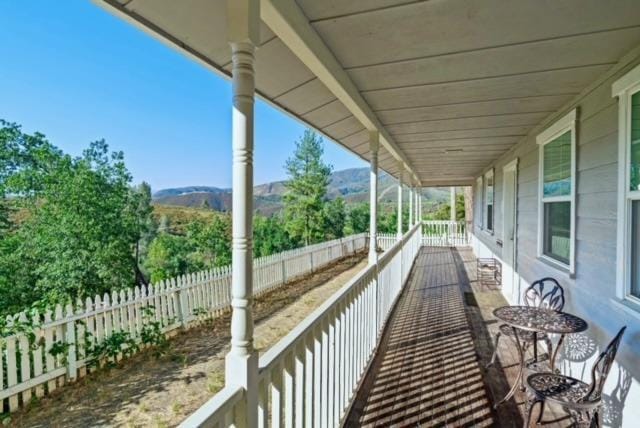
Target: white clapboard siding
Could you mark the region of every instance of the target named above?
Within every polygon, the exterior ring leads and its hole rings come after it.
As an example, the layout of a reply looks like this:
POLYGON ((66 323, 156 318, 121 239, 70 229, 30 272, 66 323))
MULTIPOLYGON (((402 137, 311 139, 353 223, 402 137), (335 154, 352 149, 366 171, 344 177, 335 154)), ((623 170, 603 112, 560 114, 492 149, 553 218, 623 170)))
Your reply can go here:
MULTIPOLYGON (((157 283, 125 290, 117 290, 63 307, 59 305, 41 315, 36 313, 32 315, 20 314, 7 318, 8 326, 18 322, 32 326, 32 337, 26 332, 0 339, 0 413, 5 409, 14 411, 31 400, 33 395, 40 397, 53 391, 64 383, 86 375, 94 364, 102 365, 108 361, 88 362, 91 349, 116 332, 126 332, 138 342, 146 322, 159 322, 166 333, 220 315, 230 310, 231 266, 225 266, 161 281, 157 283), (50 351, 56 347, 65 351, 54 356, 50 351), (153 308, 153 314, 145 316, 145 308, 153 308)), ((254 260, 254 293, 259 295, 272 290, 313 271, 324 267, 346 256, 365 249, 367 244, 367 234, 359 234, 260 258, 254 260)), ((227 412, 225 417, 229 418, 236 406, 231 405, 231 413, 227 412)), ((243 398, 234 393, 233 399, 243 398)), ((123 355, 118 355, 115 360, 120 360, 123 355)))

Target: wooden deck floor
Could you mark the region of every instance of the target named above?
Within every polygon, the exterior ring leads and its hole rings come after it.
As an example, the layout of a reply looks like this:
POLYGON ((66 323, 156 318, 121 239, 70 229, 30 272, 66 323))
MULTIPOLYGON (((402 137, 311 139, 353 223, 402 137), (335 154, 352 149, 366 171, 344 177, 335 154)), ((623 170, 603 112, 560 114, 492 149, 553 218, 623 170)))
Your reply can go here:
MULTIPOLYGON (((499 361, 489 369, 484 368, 490 359, 493 349, 493 336, 498 326, 492 315, 493 308, 508 304, 498 290, 485 289, 475 282, 476 262, 470 249, 424 247, 418 257, 405 291, 401 297, 386 331, 378 353, 359 391, 350 413, 344 422, 346 426, 384 427, 393 426, 473 426, 522 427, 525 394, 518 392, 513 399, 494 410, 492 405, 505 395, 517 374, 517 351, 509 339, 500 340, 499 361)), ((570 424, 561 410, 547 406, 544 426, 566 426, 570 424)))

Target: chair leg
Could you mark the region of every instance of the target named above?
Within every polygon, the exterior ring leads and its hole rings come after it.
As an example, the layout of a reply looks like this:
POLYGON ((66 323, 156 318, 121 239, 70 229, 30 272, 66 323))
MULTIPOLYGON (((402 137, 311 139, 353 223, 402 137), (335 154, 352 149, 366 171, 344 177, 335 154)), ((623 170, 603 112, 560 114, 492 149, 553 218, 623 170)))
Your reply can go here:
POLYGON ((485 367, 486 368, 494 364, 495 360, 497 356, 499 340, 501 335, 502 334, 499 330, 494 341, 494 348, 491 360, 490 361, 485 367))
POLYGON ((543 416, 545 409, 545 401, 543 400, 544 401, 540 401, 540 409, 539 414, 537 418, 536 424, 539 425, 541 424, 543 416))
POLYGON ((594 418, 598 428, 604 428, 603 414, 601 406, 594 411, 594 418))
POLYGON ((524 423, 524 428, 529 428, 530 426, 530 421, 531 415, 533 408, 539 401, 536 399, 532 397, 527 397, 525 408, 524 423))
POLYGON ((551 366, 551 361, 553 353, 553 347, 551 339, 547 337, 547 338, 544 339, 545 344, 547 348, 549 363, 551 366))

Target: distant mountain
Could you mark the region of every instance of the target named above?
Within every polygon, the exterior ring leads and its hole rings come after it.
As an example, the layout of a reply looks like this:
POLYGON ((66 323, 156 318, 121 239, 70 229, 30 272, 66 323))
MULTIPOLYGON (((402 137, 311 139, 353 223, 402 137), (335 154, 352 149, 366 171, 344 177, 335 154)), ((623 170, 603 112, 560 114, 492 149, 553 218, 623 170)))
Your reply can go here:
MULTIPOLYGON (((192 207, 207 207, 219 211, 231 211, 231 189, 205 186, 190 186, 188 187, 163 189, 154 193, 153 198, 155 204, 192 207)), ((369 168, 354 168, 333 172, 331 178, 328 190, 328 197, 332 199, 339 197, 344 198, 347 204, 368 201, 369 183, 369 168)), ((282 207, 282 197, 286 190, 284 180, 254 186, 254 203, 256 211, 266 215, 279 211, 282 207)), ((380 202, 384 203, 397 201, 396 180, 384 172, 379 179, 379 186, 380 202)), ((425 199, 430 202, 437 203, 448 201, 449 193, 447 189, 440 189, 434 188, 425 190, 425 199)))

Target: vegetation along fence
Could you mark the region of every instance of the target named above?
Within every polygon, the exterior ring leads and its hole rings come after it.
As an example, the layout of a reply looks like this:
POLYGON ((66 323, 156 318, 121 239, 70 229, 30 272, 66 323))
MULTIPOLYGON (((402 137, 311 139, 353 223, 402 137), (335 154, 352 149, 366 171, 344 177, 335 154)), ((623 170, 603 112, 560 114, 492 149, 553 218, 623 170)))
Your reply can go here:
MULTIPOLYGON (((327 427, 338 426, 373 355, 387 319, 409 275, 413 263, 421 247, 420 228, 417 224, 381 255, 376 264, 370 264, 263 355, 259 358, 258 395, 258 422, 261 427, 302 426, 327 427)), ((181 427, 220 427, 243 426, 248 413, 246 392, 242 387, 227 386, 182 423, 181 427)))
MULTIPOLYGON (((145 287, 137 287, 87 299, 74 305, 60 306, 43 314, 21 314, 7 318, 7 329, 11 334, 0 338, 0 412, 12 411, 30 402, 33 396, 39 397, 51 392, 66 382, 84 376, 92 365, 112 363, 135 353, 142 347, 164 343, 166 333, 194 322, 219 315, 230 308, 231 266, 226 266, 207 271, 183 276, 145 287)), ((310 273, 336 260, 364 249, 369 238, 363 233, 261 258, 254 260, 254 293, 259 295, 283 285, 293 278, 310 273)))

